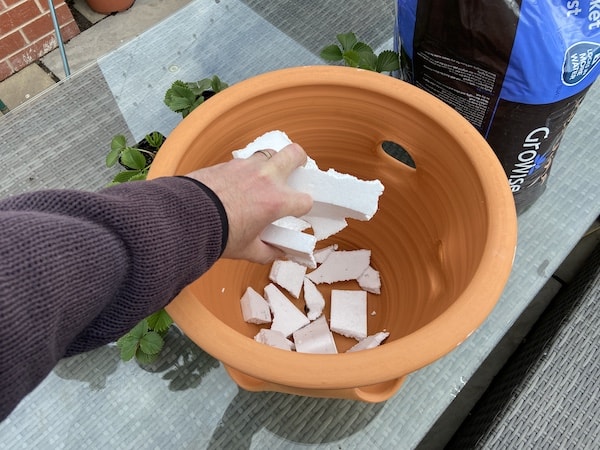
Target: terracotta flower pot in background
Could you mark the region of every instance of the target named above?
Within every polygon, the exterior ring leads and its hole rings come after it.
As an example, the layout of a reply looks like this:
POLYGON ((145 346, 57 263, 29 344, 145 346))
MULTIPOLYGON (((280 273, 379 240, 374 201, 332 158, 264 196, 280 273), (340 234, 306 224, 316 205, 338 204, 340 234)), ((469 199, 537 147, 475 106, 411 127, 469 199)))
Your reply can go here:
MULTIPOLYGON (((301 144, 322 169, 332 168, 365 179, 380 179, 385 187, 376 216, 369 222, 352 221, 346 229, 321 244, 338 243, 342 249, 371 248, 373 266, 381 272, 382 294, 369 297, 369 334, 384 330, 391 332, 387 341, 378 348, 349 354, 321 355, 286 352, 253 341, 258 327, 243 321, 239 300, 248 285, 261 292, 268 281, 269 267, 241 261, 221 260, 207 273, 182 291, 167 310, 174 320, 195 343, 224 363, 230 375, 242 387, 249 390, 271 390, 311 396, 351 398, 375 402, 389 398, 400 386, 405 375, 429 364, 452 350, 480 326, 500 297, 511 270, 516 244, 516 217, 513 199, 503 170, 489 145, 463 117, 434 97, 402 81, 376 73, 344 67, 321 66, 286 69, 254 77, 234 85, 192 112, 168 137, 151 168, 149 178, 187 173, 195 169, 231 159, 231 150, 241 148, 261 134, 274 129, 285 131, 292 140, 301 144), (417 168, 411 168, 387 154, 381 147, 385 140, 397 143, 409 152, 417 168)), ((339 351, 345 351, 352 343, 342 336, 336 338, 339 351)))
POLYGON ((90 8, 96 12, 103 14, 108 14, 125 11, 131 7, 136 0, 85 0, 90 8))

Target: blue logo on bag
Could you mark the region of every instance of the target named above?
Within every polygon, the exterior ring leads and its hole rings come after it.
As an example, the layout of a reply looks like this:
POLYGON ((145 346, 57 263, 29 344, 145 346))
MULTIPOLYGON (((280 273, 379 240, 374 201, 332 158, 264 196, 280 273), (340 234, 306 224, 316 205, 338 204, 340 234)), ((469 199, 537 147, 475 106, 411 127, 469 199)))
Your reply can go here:
POLYGON ((600 44, 593 42, 582 41, 573 45, 566 50, 563 65, 562 82, 568 86, 574 86, 580 82, 597 66, 600 61, 600 44))
POLYGON ((529 171, 528 175, 532 174, 543 166, 547 159, 547 155, 539 155, 539 154, 535 157, 533 165, 529 171))

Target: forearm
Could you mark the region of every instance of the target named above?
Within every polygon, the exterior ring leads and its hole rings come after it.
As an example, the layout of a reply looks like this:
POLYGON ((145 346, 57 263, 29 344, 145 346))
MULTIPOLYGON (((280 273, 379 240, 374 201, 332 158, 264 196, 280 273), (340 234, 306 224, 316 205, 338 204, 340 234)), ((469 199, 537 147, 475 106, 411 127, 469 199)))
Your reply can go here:
POLYGON ((61 357, 94 348, 117 339, 144 317, 164 306, 185 286, 205 272, 221 254, 226 238, 226 225, 220 203, 190 180, 170 178, 148 182, 129 183, 104 190, 96 194, 70 191, 33 193, 0 202, 0 253, 0 316, 4 325, 0 329, 0 388, 3 399, 0 421, 18 400, 42 380, 61 357))

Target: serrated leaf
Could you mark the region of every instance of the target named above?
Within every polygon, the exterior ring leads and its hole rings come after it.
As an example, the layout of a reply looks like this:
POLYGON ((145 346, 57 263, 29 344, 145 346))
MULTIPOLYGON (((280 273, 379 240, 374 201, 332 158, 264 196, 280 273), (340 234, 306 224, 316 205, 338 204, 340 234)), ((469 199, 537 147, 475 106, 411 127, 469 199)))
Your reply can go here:
POLYGON ((135 337, 139 339, 148 332, 148 324, 147 319, 144 319, 138 323, 135 327, 130 330, 128 334, 135 337))
POLYGON ((149 328, 155 331, 160 333, 165 331, 169 329, 173 322, 172 318, 169 315, 164 309, 162 309, 150 315, 147 319, 149 328))
POLYGON ((143 154, 137 149, 132 147, 127 147, 121 154, 121 163, 129 168, 141 170, 146 166, 146 160, 143 154))
POLYGON ((147 175, 147 171, 141 171, 132 176, 128 181, 130 182, 137 181, 141 181, 146 179, 147 175))
POLYGON ((391 72, 400 69, 399 58, 398 53, 390 50, 386 50, 379 54, 377 61, 376 70, 379 72, 391 72))
POLYGON ((106 165, 107 167, 111 167, 115 165, 118 161, 120 156, 121 150, 117 148, 112 148, 106 157, 106 165))
POLYGON ((346 65, 350 67, 358 67, 360 62, 360 55, 356 52, 351 50, 349 51, 345 51, 343 55, 343 58, 346 65))
POLYGON ((135 175, 139 174, 139 171, 135 170, 126 170, 128 171, 123 171, 116 174, 112 181, 115 183, 122 183, 130 181, 135 175))
POLYGON ((374 54, 373 50, 372 49, 369 45, 363 42, 358 42, 353 46, 352 50, 357 52, 362 55, 365 54, 374 54))
POLYGON ((333 62, 340 61, 344 58, 341 49, 336 45, 330 45, 323 48, 320 53, 320 57, 324 60, 333 62))
POLYGON ((111 150, 116 150, 120 151, 124 149, 127 145, 126 138, 124 135, 120 134, 119 135, 115 135, 111 141, 111 150))
POLYGON ((215 75, 212 80, 211 87, 212 85, 212 90, 216 93, 220 92, 228 87, 229 85, 221 80, 220 79, 219 77, 215 75))
POLYGON ((123 361, 128 361, 133 358, 136 353, 138 349, 139 343, 139 338, 128 333, 122 337, 117 341, 117 346, 120 350, 120 356, 123 361))
POLYGON ((345 52, 353 49, 354 45, 358 42, 357 38, 355 34, 351 32, 347 33, 337 34, 337 38, 340 43, 342 47, 342 51, 345 52))
POLYGON ((189 86, 187 84, 180 81, 175 81, 165 94, 164 102, 169 108, 175 112, 179 112, 188 108, 192 105, 195 100, 196 96, 189 86))
POLYGON ((158 358, 159 354, 149 354, 142 351, 141 348, 138 348, 135 354, 135 356, 137 360, 140 364, 150 364, 152 363, 158 358))
POLYGON ((163 347, 164 343, 163 339, 157 332, 153 331, 149 331, 143 335, 139 342, 139 347, 143 352, 147 354, 154 355, 160 352, 163 347))
POLYGON ((377 56, 373 53, 366 53, 366 52, 362 54, 361 53, 360 58, 359 67, 368 70, 374 71, 376 70, 377 62, 377 56))

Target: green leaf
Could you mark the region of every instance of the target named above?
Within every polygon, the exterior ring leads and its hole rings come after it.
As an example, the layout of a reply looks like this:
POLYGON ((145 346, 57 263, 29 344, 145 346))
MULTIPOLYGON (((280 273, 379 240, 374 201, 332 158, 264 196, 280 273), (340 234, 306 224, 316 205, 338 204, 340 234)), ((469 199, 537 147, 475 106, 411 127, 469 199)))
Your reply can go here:
POLYGON ((115 183, 122 183, 130 181, 133 177, 140 173, 138 170, 126 170, 128 171, 124 171, 117 173, 113 179, 114 184, 115 183))
POLYGON ((376 70, 377 62, 377 56, 373 53, 365 53, 360 55, 360 58, 359 67, 363 69, 374 71, 376 70))
POLYGON ((127 361, 131 360, 136 353, 138 349, 139 343, 139 338, 128 333, 119 339, 117 341, 117 346, 120 350, 120 356, 123 361, 127 361))
POLYGON ((228 84, 222 81, 217 75, 213 76, 211 86, 213 91, 216 93, 220 92, 228 87, 228 84))
POLYGON ((142 170, 146 165, 146 160, 143 154, 137 149, 132 147, 129 147, 122 151, 121 158, 121 163, 126 166, 135 169, 142 170))
POLYGON ((111 167, 115 165, 118 161, 121 153, 121 150, 117 148, 112 148, 111 150, 106 157, 106 165, 107 167, 111 167))
POLYGON ((149 145, 153 147, 154 148, 159 149, 162 144, 164 141, 164 136, 160 133, 155 131, 146 135, 145 138, 149 145))
POLYGON ((398 53, 390 50, 386 50, 379 54, 377 59, 376 70, 378 72, 391 72, 400 69, 399 61, 399 57, 398 53))
POLYGON ((363 42, 357 42, 352 49, 352 50, 357 52, 361 55, 374 54, 374 53, 371 47, 367 44, 363 42))
POLYGON ((169 315, 163 308, 151 315, 147 318, 149 329, 156 331, 160 333, 166 331, 170 327, 173 322, 172 318, 169 315))
POLYGON ((358 41, 355 34, 351 32, 347 33, 339 34, 338 33, 337 38, 340 43, 342 47, 342 51, 345 52, 353 49, 354 46, 358 41))
POLYGON ((130 330, 129 334, 139 339, 143 336, 148 332, 148 323, 147 319, 144 319, 138 323, 135 327, 130 330))
POLYGON ((148 354, 142 351, 141 348, 138 348, 135 354, 135 356, 137 360, 140 364, 150 364, 156 360, 158 358, 159 354, 148 354))
POLYGON ((124 149, 127 145, 126 138, 124 135, 120 134, 114 136, 111 142, 111 150, 116 150, 120 151, 124 149))
POLYGON ((164 342, 163 338, 155 331, 149 331, 144 335, 143 335, 139 342, 139 346, 140 350, 147 354, 152 355, 158 354, 161 350, 163 348, 164 342))
POLYGON ((360 55, 356 52, 351 50, 349 51, 345 51, 343 55, 343 58, 346 65, 350 67, 358 67, 360 62, 360 55))
POLYGON ((147 171, 145 170, 143 171, 141 171, 133 175, 128 181, 132 182, 133 181, 138 181, 145 180, 147 176, 147 171))
POLYGON ((213 81, 211 78, 205 78, 203 79, 193 83, 189 83, 188 85, 193 92, 196 97, 201 95, 204 91, 212 89, 212 85, 213 81))
POLYGON ((333 62, 340 61, 344 58, 341 49, 336 45, 329 45, 322 49, 320 53, 320 57, 324 60, 333 62))
POLYGON ((165 94, 164 102, 173 112, 179 112, 188 108, 192 105, 196 98, 196 96, 187 83, 177 80, 172 85, 165 94))

